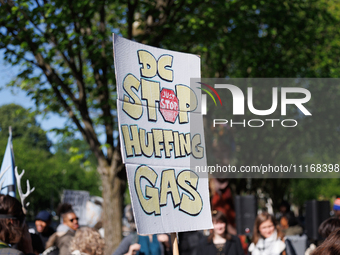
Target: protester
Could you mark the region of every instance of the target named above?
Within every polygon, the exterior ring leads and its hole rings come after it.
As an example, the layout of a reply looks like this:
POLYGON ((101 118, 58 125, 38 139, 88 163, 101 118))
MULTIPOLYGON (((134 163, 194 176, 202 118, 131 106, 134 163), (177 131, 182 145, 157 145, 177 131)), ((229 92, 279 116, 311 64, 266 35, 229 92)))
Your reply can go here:
POLYGON ((283 239, 281 232, 278 230, 276 222, 273 216, 267 212, 263 212, 256 217, 253 232, 253 239, 251 244, 248 250, 253 255, 278 255, 282 253, 285 249, 285 243, 282 241, 283 239))
POLYGON ((300 235, 303 233, 303 229, 299 224, 298 219, 297 219, 292 211, 286 213, 281 217, 280 222, 280 228, 284 236, 289 236, 300 235))
POLYGON ((336 230, 332 232, 326 240, 311 253, 311 255, 340 255, 340 229, 336 229, 336 230))
POLYGON ((59 251, 61 255, 69 253, 70 243, 72 239, 75 235, 76 230, 79 228, 78 219, 78 218, 72 209, 72 206, 68 204, 63 204, 60 209, 60 215, 63 221, 64 222, 57 227, 57 232, 52 235, 49 239, 46 244, 46 249, 51 247, 54 246, 58 247, 59 251))
POLYGON ((114 255, 118 254, 121 255, 133 255, 138 254, 136 253, 140 250, 141 246, 140 244, 136 243, 129 245, 128 244, 127 252, 123 252, 122 248, 125 247, 124 249, 124 251, 126 247, 123 242, 125 238, 124 238, 120 245, 117 249, 113 254, 114 255))
POLYGON ((291 211, 290 209, 290 205, 288 201, 284 200, 282 200, 279 207, 279 212, 283 215, 290 212, 291 211))
POLYGON ((325 239, 335 230, 339 228, 340 228, 340 219, 336 218, 333 217, 326 220, 321 223, 318 229, 319 234, 325 239))
POLYGON ((51 226, 50 226, 52 218, 52 216, 48 211, 44 210, 45 211, 41 211, 36 215, 35 220, 35 226, 34 228, 30 228, 29 231, 30 233, 35 234, 41 239, 43 247, 45 248, 46 247, 46 243, 51 235, 56 232, 55 231, 51 226))
POLYGON ((290 207, 290 205, 288 201, 284 200, 282 200, 279 206, 279 210, 277 213, 276 211, 275 218, 278 222, 279 221, 283 215, 287 214, 287 213, 291 212, 290 207))
MULTIPOLYGON (((37 234, 34 234, 30 233, 31 237, 32 242, 33 252, 37 255, 38 255, 44 252, 45 250, 45 248, 43 244, 41 239, 40 238, 37 234)), ((30 230, 28 231, 30 232, 30 230)))
POLYGON ((136 231, 136 227, 134 219, 133 212, 131 204, 129 204, 125 206, 124 211, 123 220, 122 218, 123 227, 122 225, 123 236, 127 236, 131 233, 135 232, 136 231))
POLYGON ((22 205, 17 199, 7 195, 0 194, 0 254, 3 255, 15 255, 34 254, 33 251, 31 238, 26 224, 25 223, 25 215, 22 209, 22 205), (16 244, 18 249, 11 248, 10 246, 16 244))
POLYGON ((338 218, 340 218, 340 198, 337 198, 334 202, 333 206, 334 216, 338 218))
MULTIPOLYGON (((318 231, 322 238, 326 239, 332 232, 340 228, 340 219, 335 217, 331 217, 333 218, 329 218, 321 223, 318 229, 318 231)), ((315 244, 312 243, 308 248, 305 253, 305 255, 309 255, 317 248, 315 244)))
POLYGON ((98 231, 88 227, 83 227, 78 230, 77 231, 72 241, 71 240, 70 250, 72 255, 100 255, 104 254, 104 246, 105 244, 98 231))
POLYGON ((232 235, 228 233, 227 228, 228 223, 227 218, 224 213, 220 211, 214 210, 212 214, 212 219, 214 228, 206 239, 202 240, 198 246, 196 252, 197 255, 207 255, 205 254, 214 255, 242 255, 244 254, 240 240, 237 236, 232 235))
POLYGON ((131 206, 126 206, 124 211, 124 215, 126 218, 126 222, 129 226, 128 232, 131 233, 125 236, 118 247, 114 252, 113 255, 132 255, 137 253, 137 251, 139 255, 166 255, 171 254, 170 243, 170 239, 167 234, 149 235, 138 235, 136 231, 134 218, 133 215, 133 211, 131 206))
POLYGON ((179 253, 182 255, 197 255, 197 251, 196 249, 200 241, 203 237, 203 234, 199 231, 190 231, 186 232, 179 232, 178 235, 179 240, 180 240, 178 244, 179 249, 179 253))
POLYGON ((228 179, 216 178, 211 178, 209 181, 209 186, 211 190, 211 202, 212 210, 217 210, 223 212, 226 217, 228 221, 228 226, 227 224, 228 232, 235 235, 236 235, 237 231, 236 230, 236 216, 232 194, 228 179))
POLYGON ((153 234, 155 235, 138 235, 136 232, 129 235, 123 239, 119 246, 112 255, 132 255, 137 253, 137 251, 139 255, 165 255, 164 247, 162 244, 163 240, 164 242, 169 241, 166 234, 159 235, 153 234))
POLYGON ((287 212, 281 217, 280 222, 280 230, 285 237, 284 239, 286 247, 286 251, 285 249, 287 255, 291 255, 304 254, 306 249, 307 241, 308 238, 307 235, 303 234, 303 229, 299 224, 298 218, 296 217, 292 211, 288 211, 290 212, 287 212))

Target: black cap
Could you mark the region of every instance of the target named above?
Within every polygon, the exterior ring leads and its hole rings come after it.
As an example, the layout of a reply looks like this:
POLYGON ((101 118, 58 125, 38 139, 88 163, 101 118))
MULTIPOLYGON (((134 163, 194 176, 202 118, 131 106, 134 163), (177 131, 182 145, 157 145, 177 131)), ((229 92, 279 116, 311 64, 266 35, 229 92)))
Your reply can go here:
POLYGON ((35 218, 35 220, 41 220, 45 222, 49 221, 50 219, 51 221, 52 216, 48 211, 44 210, 42 211, 40 211, 35 218))

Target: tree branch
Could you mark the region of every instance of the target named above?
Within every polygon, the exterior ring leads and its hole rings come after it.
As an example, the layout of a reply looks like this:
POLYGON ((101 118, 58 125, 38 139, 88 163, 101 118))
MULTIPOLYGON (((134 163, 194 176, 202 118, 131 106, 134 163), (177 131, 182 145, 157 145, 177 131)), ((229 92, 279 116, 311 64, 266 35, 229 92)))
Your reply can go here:
MULTIPOLYGON (((111 108, 109 104, 110 96, 107 80, 107 64, 106 57, 100 58, 95 58, 96 54, 91 46, 95 43, 92 39, 87 39, 86 47, 89 53, 89 58, 91 61, 91 66, 93 70, 93 76, 98 88, 101 92, 98 98, 103 115, 103 120, 105 128, 106 137, 106 141, 110 146, 107 152, 107 159, 111 165, 113 153, 113 121, 111 112, 111 108), (102 76, 99 72, 100 68, 102 72, 102 76)), ((105 20, 105 5, 103 4, 100 8, 100 28, 99 30, 103 38, 105 38, 106 31, 105 20)), ((89 35, 93 34, 92 33, 91 26, 91 21, 87 18, 87 27, 84 31, 89 35)), ((102 52, 101 56, 105 56, 105 52, 102 52)), ((103 46, 103 51, 105 48, 103 46)))
POLYGON ((134 0, 134 1, 135 2, 131 3, 132 0, 128 0, 128 8, 127 15, 128 33, 128 39, 132 40, 133 36, 133 26, 135 10, 138 4, 138 0, 134 0))
MULTIPOLYGON (((104 154, 100 148, 100 144, 95 133, 92 122, 89 116, 87 107, 86 100, 79 101, 75 96, 70 89, 67 84, 65 84, 53 68, 47 63, 42 55, 38 50, 37 45, 33 42, 32 38, 26 38, 31 34, 26 34, 25 40, 28 44, 29 47, 37 62, 37 64, 43 72, 51 85, 57 97, 60 101, 62 105, 69 115, 86 140, 89 144, 91 149, 95 154, 99 162, 100 166, 107 165, 104 154), (70 98, 75 105, 76 109, 78 109, 83 119, 84 128, 81 126, 80 122, 71 108, 63 97, 58 88, 57 85, 59 85, 64 93, 70 98)), ((14 28, 7 28, 21 43, 23 39, 14 33, 14 28)), ((19 25, 17 20, 15 18, 15 22, 19 25)), ((26 28, 22 29, 27 32, 26 28)), ((9 8, 9 14, 11 11, 9 8)))
POLYGON ((107 158, 110 163, 113 157, 113 142, 114 144, 113 135, 113 121, 110 104, 108 103, 110 99, 109 97, 110 95, 107 80, 107 72, 108 72, 107 68, 108 64, 107 64, 105 48, 106 49, 105 40, 103 40, 106 36, 106 21, 105 3, 100 7, 100 26, 99 31, 102 37, 102 58, 103 59, 102 66, 102 77, 101 82, 102 80, 103 91, 102 96, 99 97, 102 111, 103 111, 103 119, 105 127, 106 137, 106 143, 110 145, 107 149, 107 158))

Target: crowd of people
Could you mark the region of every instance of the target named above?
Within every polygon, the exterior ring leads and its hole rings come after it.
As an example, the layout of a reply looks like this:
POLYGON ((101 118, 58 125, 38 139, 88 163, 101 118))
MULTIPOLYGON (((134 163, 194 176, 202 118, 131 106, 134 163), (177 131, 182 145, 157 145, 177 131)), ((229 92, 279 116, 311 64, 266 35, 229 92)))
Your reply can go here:
MULTIPOLYGON (((51 227, 52 215, 47 211, 40 211, 35 218, 35 226, 28 229, 21 203, 17 199, 7 195, 0 195, 0 254, 10 254, 23 255, 28 254, 59 255, 100 255, 104 254, 105 244, 103 238, 99 232, 93 228, 87 227, 79 227, 78 218, 70 205, 64 204, 60 210, 61 223, 55 230, 51 227)), ((245 241, 228 228, 228 219, 226 213, 215 209, 212 213, 213 229, 208 232, 194 232, 180 233, 179 242, 180 255, 243 255, 247 254, 256 255, 303 255, 294 249, 289 237, 303 234, 303 228, 299 225, 299 221, 291 211, 287 211, 277 219, 271 214, 265 211, 259 213, 255 219, 251 241, 245 241)), ((169 235, 165 234, 143 235, 138 235, 134 229, 131 233, 124 238, 118 248, 114 251, 112 255, 172 255, 172 248, 169 235)), ((340 222, 337 204, 334 204, 335 216, 327 219, 319 227, 319 234, 325 241, 310 243, 309 248, 302 252, 307 255, 340 255, 340 222)), ((133 217, 129 219, 133 222, 133 217)))
POLYGON ((76 255, 102 255, 104 252, 104 241, 99 232, 92 228, 86 227, 79 228, 78 219, 71 206, 66 203, 61 209, 61 214, 62 222, 55 231, 50 226, 52 218, 51 214, 45 210, 38 213, 35 219, 35 226, 29 230, 25 221, 25 215, 21 204, 17 199, 10 196, 0 194, 0 255, 23 255, 32 254, 67 255, 71 254, 76 255))

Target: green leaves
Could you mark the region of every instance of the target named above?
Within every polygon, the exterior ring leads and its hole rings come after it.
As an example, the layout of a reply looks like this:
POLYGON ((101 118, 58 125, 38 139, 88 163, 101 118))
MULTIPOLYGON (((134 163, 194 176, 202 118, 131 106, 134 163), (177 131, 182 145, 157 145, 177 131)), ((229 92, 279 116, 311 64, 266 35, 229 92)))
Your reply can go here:
MULTIPOLYGON (((0 7, 0 49, 5 49, 5 60, 13 65, 20 65, 24 63, 22 71, 17 80, 10 84, 24 89, 46 113, 51 112, 64 116, 71 116, 67 126, 59 131, 66 136, 72 136, 76 127, 92 145, 91 149, 97 156, 97 160, 106 160, 109 166, 113 155, 105 155, 104 151, 113 151, 113 128, 117 128, 115 107, 116 91, 112 51, 112 32, 146 44, 201 55, 202 77, 337 77, 340 70, 340 41, 339 24, 340 4, 336 1, 306 1, 302 0, 286 1, 269 0, 265 1, 245 0, 226 1, 222 0, 212 1, 191 0, 187 1, 143 1, 113 2, 88 0, 84 1, 57 0, 38 3, 24 0, 14 1, 14 6, 5 5, 0 7), (105 130, 106 141, 100 144, 97 137, 102 134, 97 130, 105 130)), ((254 161, 250 151, 256 149, 253 145, 247 146, 247 136, 235 132, 240 160, 254 161)), ((73 152, 72 160, 74 163, 81 159, 82 153, 73 152)), ((289 150, 295 148, 289 143, 284 149, 289 150)), ((283 134, 278 134, 278 142, 282 142, 283 134)), ((261 157, 265 158, 265 153, 273 154, 264 149, 261 157)), ((227 139, 226 146, 230 146, 234 142, 227 139)), ((315 137, 320 136, 320 130, 315 130, 315 137)), ((285 160, 292 159, 290 154, 285 160)))
MULTIPOLYGON (((30 205, 29 209, 32 213, 43 209, 50 208, 51 204, 56 207, 59 202, 61 193, 63 189, 81 189, 90 191, 92 195, 100 195, 100 182, 99 175, 96 170, 96 160, 90 152, 88 146, 82 141, 74 140, 62 141, 55 146, 55 154, 50 153, 51 142, 47 139, 45 131, 41 129, 38 123, 36 122, 34 113, 17 105, 11 104, 0 107, 0 159, 3 158, 8 138, 8 126, 12 127, 13 146, 15 157, 15 162, 20 173, 22 169, 25 169, 25 174, 23 178, 29 180, 31 185, 36 188, 33 194, 29 198, 30 205)), ((22 183, 24 191, 26 188, 26 184, 24 179, 22 183)))

